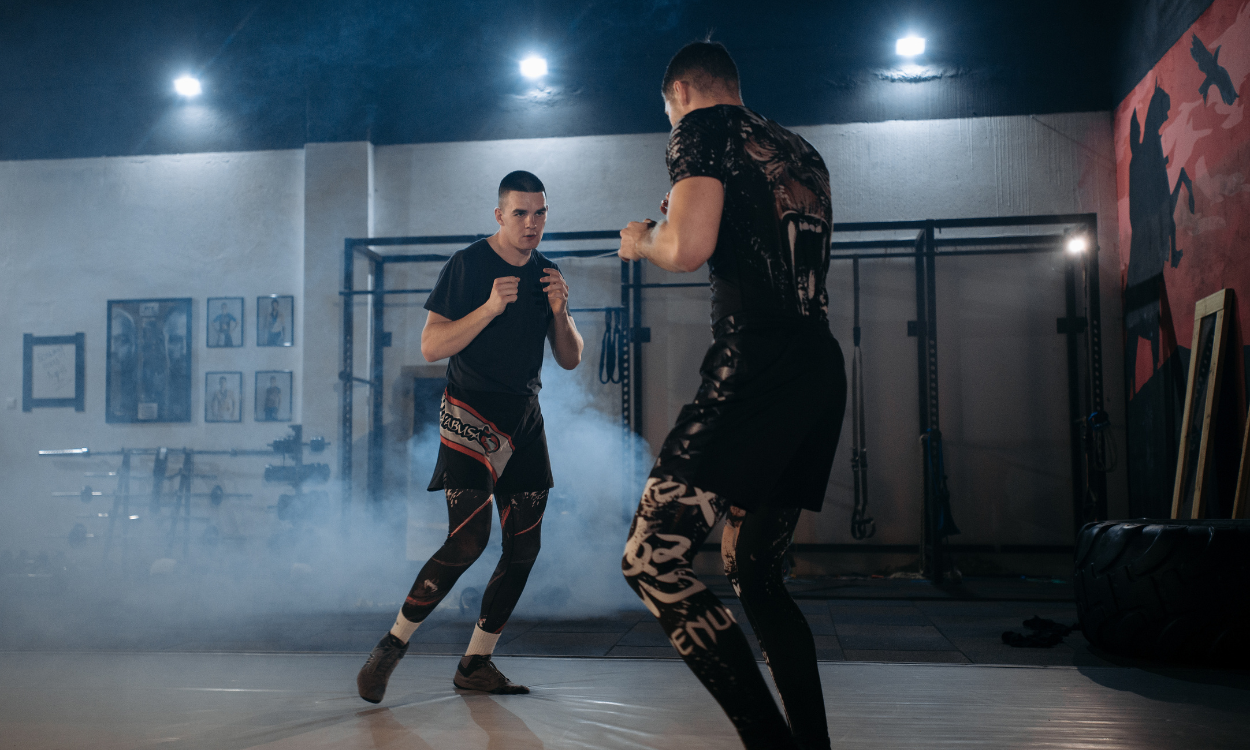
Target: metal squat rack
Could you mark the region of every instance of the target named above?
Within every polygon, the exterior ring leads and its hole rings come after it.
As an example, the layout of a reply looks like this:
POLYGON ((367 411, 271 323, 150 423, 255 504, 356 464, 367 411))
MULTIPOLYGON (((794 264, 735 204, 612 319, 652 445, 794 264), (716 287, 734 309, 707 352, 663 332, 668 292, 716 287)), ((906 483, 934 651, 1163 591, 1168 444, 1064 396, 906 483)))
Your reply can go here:
MULTIPOLYGON (((1088 238, 1085 252, 1065 255, 1065 315, 1057 320, 1057 332, 1067 337, 1069 432, 1074 532, 1087 522, 1106 518, 1107 416, 1104 410, 1097 231, 1097 215, 1077 214, 834 224, 833 232, 883 233, 918 232, 913 239, 875 239, 833 242, 831 261, 915 258, 916 319, 909 322, 907 335, 917 337, 918 428, 923 444, 924 489, 920 551, 922 573, 934 581, 948 580, 954 571, 945 537, 957 532, 950 512, 942 450, 938 403, 936 262, 939 257, 1014 255, 1063 252, 1065 241, 1078 233, 1088 238), (945 229, 999 229, 1019 227, 1065 227, 1060 234, 1017 234, 940 238, 936 234, 945 229)), ((387 296, 430 293, 431 289, 386 289, 386 266, 397 263, 446 262, 448 254, 382 254, 373 248, 432 245, 467 245, 487 235, 445 235, 439 236, 356 238, 345 239, 343 277, 342 371, 340 475, 345 506, 352 496, 353 384, 370 388, 371 417, 368 450, 366 492, 370 503, 381 504, 383 493, 385 431, 383 423, 384 350, 391 344, 391 333, 383 328, 387 296), (367 295, 371 301, 371 341, 368 380, 354 373, 354 310, 350 298, 367 295), (355 288, 354 262, 358 256, 369 262, 371 289, 355 288)), ((650 340, 650 329, 642 326, 642 289, 707 287, 707 283, 643 283, 642 262, 620 261, 620 307, 572 308, 573 313, 605 312, 619 328, 616 345, 621 389, 621 423, 629 453, 623 489, 635 494, 631 479, 639 470, 642 421, 642 344, 650 340)), ((547 232, 546 241, 616 240, 618 231, 547 232)), ((609 258, 615 252, 600 250, 543 252, 548 257, 609 258)))
MULTIPOLYGON (((384 494, 385 458, 384 392, 385 349, 392 345, 392 332, 385 329, 384 316, 388 298, 394 295, 426 295, 432 288, 392 289, 386 287, 386 269, 396 264, 445 263, 451 253, 381 253, 376 248, 452 245, 466 246, 488 235, 439 235, 406 237, 346 238, 344 244, 342 330, 340 380, 342 384, 340 418, 339 474, 344 508, 350 503, 353 493, 354 386, 361 385, 369 389, 370 420, 366 467, 366 498, 376 508, 381 506, 384 494), (360 295, 369 298, 370 345, 368 351, 368 379, 356 375, 354 359, 355 310, 351 300, 360 295), (368 262, 370 289, 356 289, 355 264, 357 257, 368 262)), ((569 308, 572 314, 604 313, 609 334, 604 341, 604 359, 614 365, 606 377, 601 371, 601 382, 620 385, 620 425, 627 456, 623 469, 622 485, 626 493, 634 494, 633 479, 641 463, 642 395, 641 371, 642 343, 649 341, 649 330, 641 326, 641 288, 641 262, 620 261, 620 306, 569 308)), ((619 231, 545 232, 544 242, 619 240, 619 231)), ((543 255, 551 259, 570 258, 616 260, 615 250, 597 249, 593 250, 543 250, 543 255)))
POLYGON ((936 261, 944 257, 1063 253, 1065 260, 1065 316, 1057 319, 1057 333, 1066 336, 1069 428, 1074 535, 1086 523, 1107 518, 1108 420, 1104 408, 1099 271, 1096 213, 834 224, 833 232, 887 233, 918 232, 913 239, 876 239, 834 242, 832 260, 896 259, 912 255, 915 265, 916 320, 908 322, 908 335, 917 338, 918 424, 923 447, 923 497, 920 553, 922 574, 936 582, 958 579, 945 538, 957 531, 951 517, 942 450, 939 414, 936 261), (992 229, 1064 226, 1060 234, 1020 234, 938 238, 937 233, 945 229, 992 229), (1084 252, 1065 252, 1067 241, 1078 236, 1084 238, 1084 252))

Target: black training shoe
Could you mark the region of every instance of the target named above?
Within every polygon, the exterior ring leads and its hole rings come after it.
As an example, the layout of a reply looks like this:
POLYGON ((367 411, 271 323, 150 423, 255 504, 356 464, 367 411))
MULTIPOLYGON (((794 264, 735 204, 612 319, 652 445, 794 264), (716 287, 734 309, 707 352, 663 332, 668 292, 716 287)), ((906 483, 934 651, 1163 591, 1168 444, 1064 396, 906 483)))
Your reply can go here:
POLYGON ((406 653, 408 644, 402 642, 391 633, 387 633, 372 651, 366 662, 357 675, 357 684, 360 697, 370 703, 379 703, 384 696, 389 678, 399 661, 406 653))
POLYGON ((494 664, 490 655, 472 655, 467 665, 459 665, 453 679, 454 685, 460 689, 481 691, 496 694, 526 694, 530 692, 526 686, 515 684, 503 675, 494 664))

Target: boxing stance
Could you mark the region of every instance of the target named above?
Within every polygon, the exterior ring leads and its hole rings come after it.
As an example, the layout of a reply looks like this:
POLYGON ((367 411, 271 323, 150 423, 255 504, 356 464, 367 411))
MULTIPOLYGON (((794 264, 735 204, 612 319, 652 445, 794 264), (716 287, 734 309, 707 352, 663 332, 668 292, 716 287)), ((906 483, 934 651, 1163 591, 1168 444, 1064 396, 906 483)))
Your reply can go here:
POLYGON ((502 530, 502 556, 482 598, 481 611, 466 652, 452 679, 456 687, 502 694, 529 693, 528 688, 509 681, 490 660, 494 647, 520 596, 539 551, 542 518, 553 482, 538 396, 545 337, 559 366, 571 370, 579 364, 584 343, 567 310, 568 288, 557 266, 538 252, 548 210, 543 183, 531 173, 517 170, 501 180, 494 216, 500 227, 496 234, 455 253, 445 265, 424 307, 429 311, 421 342, 422 357, 431 362, 450 357, 440 413, 440 447, 429 490, 445 490, 449 520, 448 539, 422 568, 389 633, 376 646, 356 678, 361 698, 374 704, 382 700, 390 674, 406 652, 410 637, 483 551, 490 537, 492 494, 502 530))
POLYGON ((700 367, 701 384, 662 445, 633 520, 622 563, 625 578, 662 625, 674 647, 730 717, 746 748, 829 748, 828 731, 811 630, 783 584, 782 562, 802 509, 821 509, 845 410, 846 382, 842 351, 828 329, 826 280, 831 236, 830 182, 822 157, 805 140, 742 106, 736 65, 722 45, 698 41, 681 49, 668 65, 661 90, 673 129, 666 154, 672 189, 661 208, 667 220, 632 222, 621 232, 621 258, 648 261, 670 272, 689 272, 709 264, 714 340, 700 367), (725 569, 758 638, 789 719, 780 715, 734 616, 694 574, 691 561, 717 521, 728 515, 721 549, 725 569))

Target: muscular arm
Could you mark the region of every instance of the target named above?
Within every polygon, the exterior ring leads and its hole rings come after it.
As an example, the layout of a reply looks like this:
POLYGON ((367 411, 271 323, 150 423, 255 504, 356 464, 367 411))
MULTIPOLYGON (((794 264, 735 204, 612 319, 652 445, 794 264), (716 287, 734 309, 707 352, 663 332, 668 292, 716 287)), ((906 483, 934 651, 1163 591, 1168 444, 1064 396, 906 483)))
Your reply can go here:
POLYGON ((572 370, 580 363, 584 344, 583 339, 577 329, 571 316, 567 312, 555 317, 549 327, 547 336, 551 344, 552 352, 556 361, 563 369, 572 370))
POLYGON ((674 272, 689 272, 699 269, 712 255, 716 246, 724 200, 724 185, 716 178, 700 176, 683 179, 674 185, 670 194, 667 218, 659 222, 632 222, 621 232, 622 240, 619 256, 628 260, 648 260, 662 269, 674 272))
POLYGON ((452 356, 460 352, 496 317, 503 312, 507 305, 517 299, 518 277, 500 277, 495 280, 490 297, 482 306, 459 319, 453 320, 432 311, 428 315, 421 337, 421 353, 428 363, 452 356))
POLYGON ((559 366, 570 371, 580 364, 584 343, 568 310, 568 286, 559 271, 551 267, 545 271, 542 282, 554 315, 547 332, 547 337, 550 342, 554 358, 559 366))

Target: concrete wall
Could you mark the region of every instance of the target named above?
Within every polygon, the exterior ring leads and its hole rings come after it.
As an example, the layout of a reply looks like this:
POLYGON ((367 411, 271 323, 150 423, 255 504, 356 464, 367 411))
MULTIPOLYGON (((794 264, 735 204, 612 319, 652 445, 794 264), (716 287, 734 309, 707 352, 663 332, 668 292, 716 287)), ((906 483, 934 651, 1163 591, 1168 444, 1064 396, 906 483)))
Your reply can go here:
MULTIPOLYGON (((1063 263, 1052 257, 945 260, 939 271, 939 355, 944 429, 955 516, 964 532, 957 542, 992 544, 1062 544, 1071 542, 1072 517, 1067 428, 1066 352, 1053 320, 1063 315, 1063 263)), ((1115 263, 1116 217, 1110 119, 1106 112, 1068 115, 820 126, 797 129, 822 152, 831 169, 836 221, 857 221, 1098 212, 1102 247, 1107 403, 1123 446, 1118 350, 1120 325, 1115 263)), ((496 179, 511 169, 529 169, 545 180, 552 209, 548 231, 615 229, 632 219, 654 216, 668 185, 663 160, 665 135, 653 135, 388 146, 375 153, 375 230, 378 236, 490 233, 496 179)), ((862 272, 862 305, 872 513, 880 530, 871 543, 913 543, 918 536, 920 484, 914 339, 906 338, 906 321, 915 317, 913 266, 907 261, 865 261, 862 272)), ((644 295, 645 321, 654 338, 644 349, 644 435, 655 447, 698 384, 697 368, 709 338, 706 290, 650 290, 644 295)), ((850 542, 849 432, 845 428, 824 514, 806 516, 797 537, 798 542, 850 542)), ((618 303, 619 264, 610 259, 565 261, 575 307, 618 303)), ((395 347, 386 353, 392 383, 403 366, 418 364, 422 297, 388 310, 387 327, 395 330, 395 347)), ((618 390, 595 380, 602 320, 596 315, 578 317, 588 343, 588 360, 573 379, 603 410, 615 413, 618 390)), ((831 323, 849 361, 852 311, 849 263, 841 262, 830 271, 831 323)), ((388 286, 429 287, 439 267, 435 263, 388 280, 388 286)), ((1126 513, 1121 475, 1112 475, 1112 516, 1126 513)), ((705 279, 705 270, 683 278, 647 267, 647 281, 705 279)), ((406 406, 389 411, 388 419, 411 419, 406 406)))
MULTIPOLYGON (((96 514, 108 510, 106 498, 87 505, 49 495, 54 490, 76 491, 88 482, 99 490, 112 491, 111 479, 82 477, 82 471, 116 469, 116 459, 41 459, 35 455, 38 448, 89 446, 97 450, 152 446, 210 448, 259 447, 285 433, 285 426, 252 421, 253 373, 257 370, 293 370, 295 384, 294 421, 300 420, 302 329, 297 325, 294 349, 255 347, 256 296, 272 294, 295 294, 296 315, 302 310, 304 154, 290 151, 0 163, 0 291, 7 310, 0 327, 6 353, 0 373, 0 464, 6 470, 0 482, 0 549, 58 549, 74 522, 83 522, 91 533, 103 533, 107 523, 96 514), (186 424, 105 424, 106 303, 109 299, 192 297, 192 419, 186 424), (86 333, 86 412, 60 408, 22 412, 22 334, 59 335, 86 333), (243 371, 243 422, 204 423, 204 372, 216 370, 243 371), (205 304, 207 296, 245 297, 244 348, 206 348, 205 304)), ((249 478, 259 476, 264 460, 236 459, 202 463, 200 470, 218 473, 226 491, 253 491, 249 478)), ((147 479, 135 480, 134 491, 147 493, 147 479)), ((151 475, 151 460, 134 469, 151 475)), ((181 459, 174 456, 168 469, 175 472, 181 459)), ((194 489, 206 492, 210 483, 199 482, 194 489)))
MULTIPOLYGON (((376 147, 365 144, 311 144, 301 151, 0 164, 0 239, 10 311, 2 337, 16 354, 21 334, 87 333, 87 412, 4 410, 0 457, 11 471, 0 500, 0 548, 18 545, 23 536, 63 537, 79 507, 47 497, 52 489, 76 489, 82 480, 69 460, 36 463, 30 452, 43 445, 250 445, 276 438, 274 425, 203 425, 202 378, 207 369, 294 369, 298 419, 336 442, 342 237, 490 233, 497 180, 510 169, 531 169, 545 180, 552 208, 548 231, 617 229, 630 219, 654 216, 668 186, 663 157, 666 134, 376 147), (194 421, 184 425, 106 426, 103 419, 105 300, 149 296, 194 297, 194 421), (245 295, 251 323, 256 294, 295 293, 299 325, 295 350, 241 349, 204 349, 204 297, 245 295)), ((939 272, 939 330, 943 419, 960 542, 1046 544, 1070 541, 1071 514, 1066 455, 1066 391, 1062 338, 1052 332, 1062 309, 1061 268, 1051 259, 946 262, 939 272)), ((831 166, 836 220, 852 221, 1096 211, 1101 221, 1107 365, 1119 363, 1115 212, 1110 119, 1106 112, 1067 115, 802 127, 831 166)), ((863 265, 863 310, 872 511, 880 528, 872 543, 911 543, 917 538, 919 499, 914 340, 905 336, 905 322, 914 316, 912 268, 903 260, 863 265)), ((644 347, 645 437, 656 446, 697 384, 697 367, 709 338, 706 291, 696 289, 648 291, 643 304, 654 339, 644 347)), ((420 366, 421 297, 389 299, 386 326, 395 336, 387 355, 386 421, 396 449, 391 474, 398 487, 409 479, 403 442, 411 429, 411 396, 404 383, 420 366)), ((549 408, 570 393, 614 415, 620 390, 597 382, 601 315, 578 316, 587 344, 586 362, 569 378, 553 378, 543 397, 549 408)), ((804 519, 799 542, 849 542, 849 433, 845 431, 824 513, 804 519)), ((564 261, 575 307, 618 304, 619 262, 608 259, 564 261)), ((850 267, 841 262, 829 273, 834 331, 850 360, 850 267)), ((433 265, 388 271, 391 288, 430 286, 438 269, 433 265)), ((1 396, 21 399, 20 360, 13 356, 0 381, 1 396)), ((1119 372, 1106 373, 1113 423, 1123 425, 1119 372)), ((357 449, 368 426, 365 391, 357 388, 357 449)), ((358 364, 368 342, 366 303, 358 302, 358 364)), ((1113 474, 1113 516, 1123 511, 1122 482, 1113 474)), ((647 281, 673 280, 672 275, 648 268, 647 281)), ((703 270, 680 280, 704 279, 703 270)))

